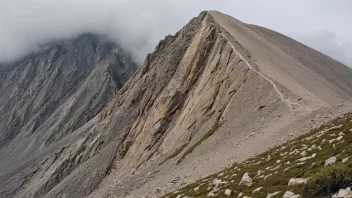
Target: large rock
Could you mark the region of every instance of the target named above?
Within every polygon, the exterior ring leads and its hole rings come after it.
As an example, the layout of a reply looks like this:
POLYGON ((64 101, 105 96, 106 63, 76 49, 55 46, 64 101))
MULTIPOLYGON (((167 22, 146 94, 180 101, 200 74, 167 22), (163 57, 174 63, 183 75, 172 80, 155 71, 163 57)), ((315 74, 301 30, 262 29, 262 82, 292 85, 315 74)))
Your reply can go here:
POLYGON ((337 198, 352 198, 352 193, 351 188, 348 188, 344 189, 340 189, 338 193, 336 193, 338 194, 334 196, 337 198))
POLYGON ((225 195, 230 196, 232 192, 230 189, 226 189, 224 193, 225 195))
POLYGON ((242 179, 239 184, 239 186, 245 186, 250 187, 252 184, 252 179, 250 178, 248 173, 245 173, 242 178, 242 179))
POLYGON ((336 157, 331 157, 325 161, 325 166, 328 166, 335 163, 337 159, 336 157))
POLYGON ((283 198, 299 198, 300 197, 299 193, 297 196, 295 193, 288 191, 284 193, 286 194, 283 195, 283 198))
POLYGON ((288 183, 289 186, 294 185, 303 184, 307 182, 307 179, 303 178, 291 178, 288 183))

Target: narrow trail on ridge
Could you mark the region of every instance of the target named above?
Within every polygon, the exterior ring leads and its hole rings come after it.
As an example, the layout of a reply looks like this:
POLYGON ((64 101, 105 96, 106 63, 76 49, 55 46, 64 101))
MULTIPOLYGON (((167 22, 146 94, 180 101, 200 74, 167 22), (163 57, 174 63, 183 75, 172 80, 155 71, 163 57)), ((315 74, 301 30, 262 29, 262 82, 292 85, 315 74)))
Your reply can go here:
MULTIPOLYGON (((298 109, 301 111, 313 111, 313 109, 309 107, 302 106, 301 104, 294 102, 284 97, 284 96, 280 91, 274 82, 269 78, 265 75, 255 69, 254 68, 238 51, 233 45, 224 33, 222 33, 222 37, 223 36, 230 42, 228 42, 234 51, 239 57, 240 59, 244 61, 247 66, 256 73, 262 77, 269 82, 270 82, 273 87, 279 95, 281 100, 285 103, 290 107, 290 110, 294 110, 298 111, 298 109)), ((321 103, 326 103, 317 98, 317 99, 321 101, 321 103)), ((316 98, 315 95, 314 97, 316 98)), ((325 106, 327 105, 322 105, 325 106)))

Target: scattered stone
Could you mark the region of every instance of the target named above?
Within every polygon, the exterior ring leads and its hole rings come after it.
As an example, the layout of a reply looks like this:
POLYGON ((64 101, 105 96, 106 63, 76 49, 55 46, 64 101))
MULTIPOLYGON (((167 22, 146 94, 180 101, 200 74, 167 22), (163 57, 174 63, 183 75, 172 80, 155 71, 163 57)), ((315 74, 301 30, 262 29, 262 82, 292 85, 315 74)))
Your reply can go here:
POLYGON ((195 188, 194 187, 194 191, 198 191, 199 190, 199 186, 195 188))
POLYGON ((261 175, 262 171, 260 170, 258 170, 258 172, 256 176, 257 176, 261 175))
POLYGON ((253 190, 252 194, 260 192, 260 190, 264 187, 258 187, 260 188, 255 188, 257 189, 253 190))
POLYGON ((252 197, 245 196, 242 198, 250 198, 252 197))
POLYGON ((213 187, 217 187, 221 182, 221 180, 216 178, 215 178, 212 183, 213 187))
POLYGON ((268 177, 273 175, 271 174, 267 175, 264 177, 264 180, 268 177))
POLYGON ((299 154, 303 157, 307 155, 307 151, 304 150, 304 151, 299 154))
POLYGON ((278 160, 277 159, 276 163, 280 163, 282 161, 278 160))
POLYGON ((243 194, 241 191, 238 196, 239 197, 241 197, 243 194))
POLYGON ((289 198, 298 198, 302 197, 298 194, 299 195, 295 195, 289 198))
POLYGON ((349 157, 345 158, 341 161, 344 163, 346 163, 349 159, 349 157))
POLYGON ((276 195, 280 193, 279 191, 277 192, 276 192, 268 194, 266 198, 270 198, 275 196, 276 195))
POLYGON ((336 141, 336 139, 333 139, 329 140, 329 142, 330 144, 336 141))
POLYGON ((335 140, 340 141, 343 139, 343 136, 340 136, 335 140))
POLYGON ((340 131, 339 136, 344 136, 345 135, 342 131, 341 133, 340 131))
POLYGON ((338 193, 337 194, 332 197, 334 198, 350 198, 352 197, 352 193, 351 188, 348 188, 344 189, 340 189, 338 193))
POLYGON ((214 197, 216 195, 212 192, 209 192, 207 195, 207 197, 214 197))
POLYGON ((289 181, 288 185, 290 186, 291 185, 303 184, 307 182, 307 179, 303 178, 291 178, 289 181))
POLYGON ((296 161, 303 162, 305 161, 310 158, 304 157, 299 159, 296 161))
POLYGON ((232 192, 231 190, 227 189, 226 189, 224 193, 226 194, 224 195, 230 196, 232 192))
POLYGON ((289 191, 285 192, 285 194, 283 196, 283 198, 292 198, 290 197, 295 196, 295 193, 289 191))
POLYGON ((243 177, 242 178, 241 183, 240 181, 239 186, 245 186, 250 187, 252 184, 252 180, 249 176, 248 173, 245 173, 243 177))
POLYGON ((328 159, 325 161, 325 166, 328 166, 335 163, 337 159, 336 157, 332 157, 328 159))

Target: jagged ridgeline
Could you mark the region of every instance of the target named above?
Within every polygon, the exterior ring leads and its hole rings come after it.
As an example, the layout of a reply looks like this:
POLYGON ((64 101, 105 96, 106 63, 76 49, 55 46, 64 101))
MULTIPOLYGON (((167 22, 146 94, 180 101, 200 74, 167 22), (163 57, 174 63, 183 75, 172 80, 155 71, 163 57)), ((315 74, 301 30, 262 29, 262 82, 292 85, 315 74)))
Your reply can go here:
MULTIPOLYGON (((25 164, 13 171, 0 175, 0 196, 13 197, 91 197, 159 197, 211 174, 237 163, 241 170, 232 168, 234 185, 243 175, 244 166, 241 162, 281 144, 341 115, 352 110, 352 103, 347 101, 352 98, 352 70, 338 62, 285 36, 262 27, 247 24, 215 11, 204 12, 194 18, 173 36, 169 35, 158 44, 153 52, 147 56, 143 65, 124 85, 98 115, 79 127, 68 128, 78 136, 69 136, 50 150, 25 164)), ((20 142, 18 151, 26 151, 32 144, 45 148, 49 140, 60 139, 61 130, 52 133, 44 132, 24 144, 20 142)), ((265 178, 273 183, 273 189, 262 183, 257 183, 264 178, 255 178, 251 169, 246 176, 254 179, 250 188, 227 188, 233 194, 242 191, 247 195, 255 185, 263 184, 262 192, 275 193, 273 176, 265 178)), ((260 175, 266 176, 285 166, 279 162, 289 160, 294 171, 298 154, 281 159, 269 160, 266 172, 260 175)), ((215 182, 221 190, 212 193, 218 196, 223 196, 226 190, 222 188, 226 171, 215 182)), ((306 162, 301 165, 302 169, 311 164, 313 153, 307 150, 313 146, 307 142, 306 162)), ((185 189, 171 196, 198 196, 191 191, 199 186, 192 186, 193 189, 185 189)), ((216 179, 212 178, 199 188, 200 196, 208 195, 213 187, 207 193, 208 185, 216 179)), ((49 128, 67 129, 71 124, 62 125, 48 124, 49 128)), ((287 180, 279 180, 280 194, 287 186, 287 180)), ((56 115, 60 118, 61 112, 70 112, 71 102, 56 115)), ((292 178, 306 178, 306 175, 292 174, 292 178)), ((107 63, 116 63, 118 59, 107 59, 107 63)), ((304 147, 297 142, 295 149, 299 150, 304 147)), ((93 97, 92 102, 98 102, 100 97, 93 97)), ((71 117, 79 120, 82 114, 71 117)), ((299 193, 295 187, 292 193, 299 193)), ((318 159, 318 149, 314 158, 318 159)), ((351 134, 345 132, 346 138, 351 134)), ((98 86, 97 90, 105 90, 98 86)))

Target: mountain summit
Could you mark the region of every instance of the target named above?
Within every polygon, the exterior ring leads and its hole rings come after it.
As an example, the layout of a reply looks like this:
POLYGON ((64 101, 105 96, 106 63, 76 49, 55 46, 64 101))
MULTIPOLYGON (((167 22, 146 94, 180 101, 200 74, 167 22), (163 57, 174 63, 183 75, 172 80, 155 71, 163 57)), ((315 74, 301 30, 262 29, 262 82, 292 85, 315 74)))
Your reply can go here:
MULTIPOLYGON (((157 45, 153 53, 147 56, 143 65, 125 84, 99 115, 99 117, 90 121, 89 127, 71 128, 79 130, 80 136, 71 139, 49 151, 49 154, 33 159, 19 168, 0 177, 0 197, 108 197, 113 195, 139 197, 148 194, 160 196, 190 182, 222 169, 236 162, 240 162, 296 136, 317 125, 342 113, 334 104, 345 102, 352 98, 352 70, 338 62, 283 35, 265 28, 247 24, 215 11, 203 12, 191 21, 173 36, 168 36, 157 45)), ((348 109, 351 105, 347 102, 343 108, 348 109)), ((46 140, 39 143, 45 146, 46 140)))

